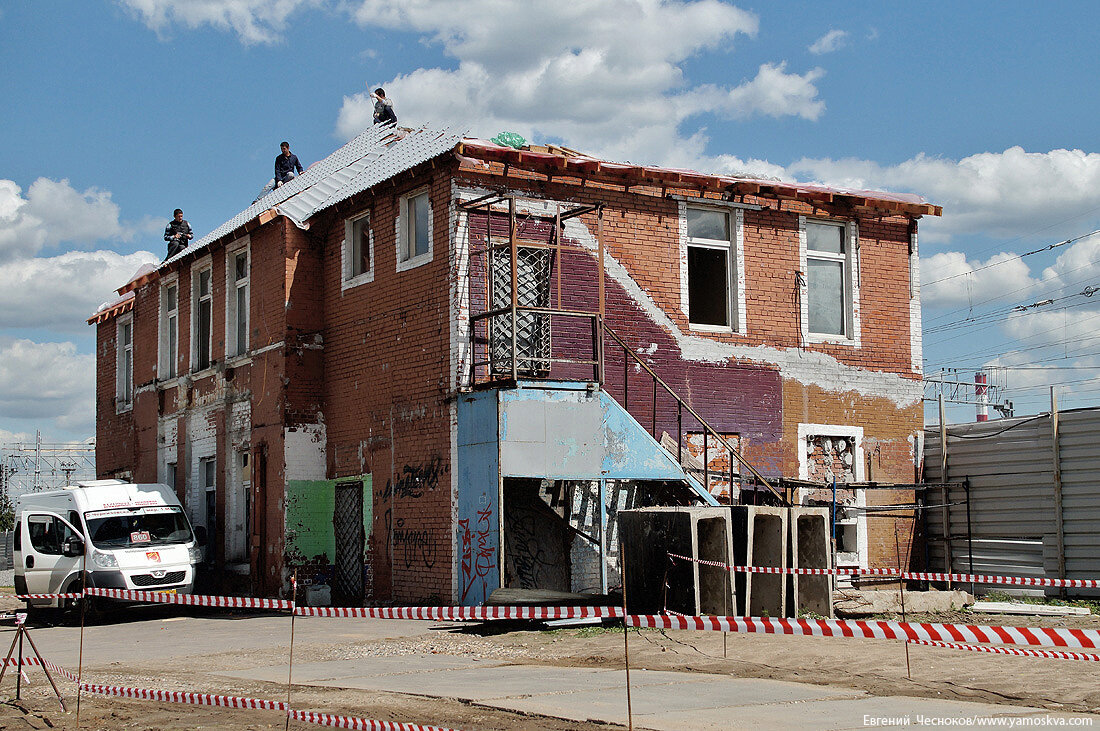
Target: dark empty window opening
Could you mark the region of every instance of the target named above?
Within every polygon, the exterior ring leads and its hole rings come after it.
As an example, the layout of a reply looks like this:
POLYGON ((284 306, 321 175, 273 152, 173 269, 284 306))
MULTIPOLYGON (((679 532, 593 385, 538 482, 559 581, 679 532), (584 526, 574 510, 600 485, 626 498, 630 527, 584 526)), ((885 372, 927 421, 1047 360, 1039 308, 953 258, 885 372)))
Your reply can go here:
POLYGON ((730 326, 728 250, 688 246, 688 285, 689 317, 690 323, 726 327, 730 326))

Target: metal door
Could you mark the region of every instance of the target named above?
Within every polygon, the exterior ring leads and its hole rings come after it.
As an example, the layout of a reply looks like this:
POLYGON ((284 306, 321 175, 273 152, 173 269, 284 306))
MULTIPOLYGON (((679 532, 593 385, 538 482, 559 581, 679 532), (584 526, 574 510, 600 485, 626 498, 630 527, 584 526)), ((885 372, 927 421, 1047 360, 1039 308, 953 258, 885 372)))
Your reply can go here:
POLYGON ((356 606, 362 603, 364 591, 363 569, 364 565, 363 485, 361 480, 336 483, 335 492, 333 522, 335 542, 335 560, 333 584, 333 598, 336 605, 356 606))

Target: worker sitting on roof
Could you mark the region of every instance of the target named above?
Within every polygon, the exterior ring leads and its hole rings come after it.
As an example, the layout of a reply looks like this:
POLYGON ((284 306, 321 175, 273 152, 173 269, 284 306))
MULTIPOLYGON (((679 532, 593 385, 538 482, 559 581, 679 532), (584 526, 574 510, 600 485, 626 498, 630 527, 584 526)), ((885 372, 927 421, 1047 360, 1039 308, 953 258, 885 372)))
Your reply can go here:
POLYGON ((296 155, 290 152, 289 142, 283 141, 280 146, 282 151, 275 159, 274 169, 275 187, 279 187, 303 172, 303 169, 296 155))
POLYGON ((167 224, 164 235, 165 242, 168 242, 168 249, 166 259, 174 256, 186 248, 193 235, 190 225, 183 217, 183 210, 178 208, 174 210, 173 219, 167 224))
POLYGON ((375 102, 373 120, 375 124, 397 124, 397 117, 393 109, 393 102, 386 97, 384 89, 378 88, 369 95, 375 102))

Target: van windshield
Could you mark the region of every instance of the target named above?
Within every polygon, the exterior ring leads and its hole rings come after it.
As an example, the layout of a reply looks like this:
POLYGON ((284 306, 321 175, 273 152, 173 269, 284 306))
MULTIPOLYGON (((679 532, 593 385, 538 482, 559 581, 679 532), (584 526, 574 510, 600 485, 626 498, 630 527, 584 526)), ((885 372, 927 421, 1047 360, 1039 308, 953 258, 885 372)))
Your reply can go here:
POLYGON ((95 547, 108 549, 184 543, 192 541, 193 537, 190 527, 180 508, 164 506, 139 510, 120 509, 88 512, 85 517, 91 542, 95 547))

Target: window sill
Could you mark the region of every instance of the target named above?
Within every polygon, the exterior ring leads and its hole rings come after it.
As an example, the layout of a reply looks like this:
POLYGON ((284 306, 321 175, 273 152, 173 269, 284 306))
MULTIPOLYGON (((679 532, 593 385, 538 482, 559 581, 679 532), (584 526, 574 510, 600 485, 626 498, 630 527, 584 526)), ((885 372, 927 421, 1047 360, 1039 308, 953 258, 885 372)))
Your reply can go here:
POLYGON ((133 404, 132 400, 127 402, 122 402, 116 403, 116 415, 120 415, 124 413, 131 412, 133 408, 133 404))
POLYGON ((729 326, 723 326, 694 323, 689 323, 689 330, 698 332, 722 334, 743 334, 729 326))
POLYGON ((196 380, 214 375, 217 369, 217 363, 212 363, 211 365, 201 370, 193 371, 189 374, 192 380, 196 380))
POLYGON ((426 254, 422 254, 404 261, 398 261, 396 268, 398 272, 410 270, 431 262, 433 257, 433 253, 430 249, 426 254))
POLYGON ((805 341, 809 343, 818 344, 832 344, 850 346, 855 347, 859 347, 859 341, 845 336, 820 334, 811 333, 805 336, 805 341))
POLYGON ((374 281, 374 271, 372 268, 371 270, 364 272, 353 277, 343 279, 341 285, 341 290, 342 292, 374 281))
POLYGON ((178 383, 179 379, 178 375, 168 379, 162 380, 157 380, 156 386, 158 390, 166 390, 175 387, 178 383))
POLYGON ((228 357, 225 361, 225 366, 228 368, 234 368, 250 364, 252 360, 250 353, 244 353, 244 354, 228 357))

